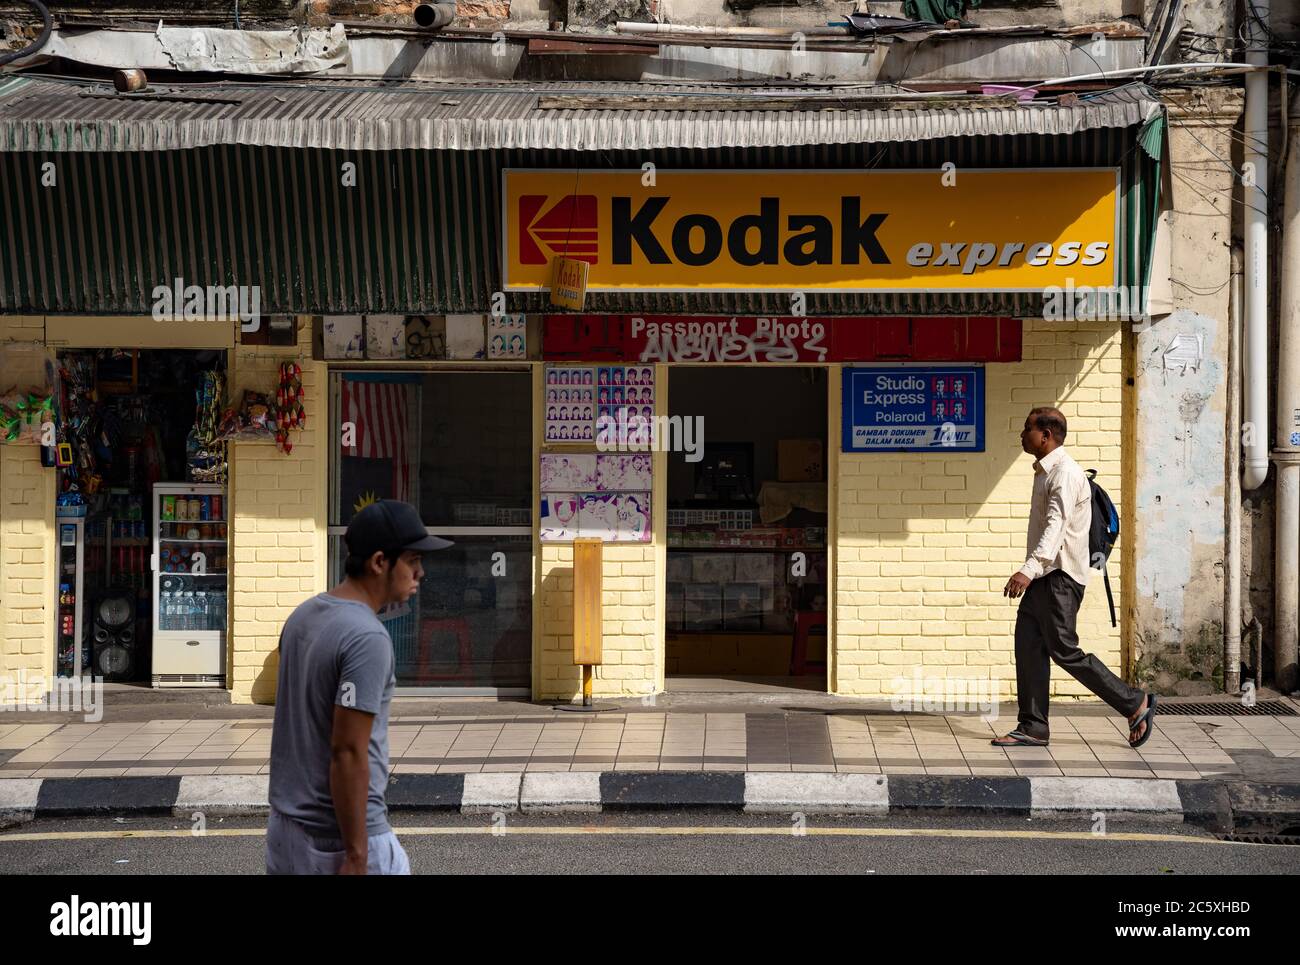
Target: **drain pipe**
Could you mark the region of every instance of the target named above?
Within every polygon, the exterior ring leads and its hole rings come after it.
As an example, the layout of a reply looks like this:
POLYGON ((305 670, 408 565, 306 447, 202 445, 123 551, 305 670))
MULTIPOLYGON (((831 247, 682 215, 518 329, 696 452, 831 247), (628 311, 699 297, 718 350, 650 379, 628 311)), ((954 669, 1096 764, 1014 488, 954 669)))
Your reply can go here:
POLYGON ((1240 474, 1241 452, 1231 435, 1241 423, 1241 364, 1242 254, 1239 244, 1232 247, 1229 295, 1229 338, 1227 376, 1227 425, 1229 429, 1229 444, 1225 446, 1226 520, 1224 630, 1224 689, 1227 694, 1237 694, 1240 690, 1241 642, 1242 617, 1241 590, 1242 555, 1241 548, 1241 485, 1240 474))
MULTIPOLYGON (((1274 587, 1275 599, 1275 686, 1286 695, 1297 689, 1297 650, 1300 637, 1300 586, 1296 580, 1300 567, 1300 136, 1293 128, 1287 140, 1282 178, 1284 188, 1278 317, 1277 430, 1273 455, 1277 468, 1274 587)), ((1281 111, 1290 110, 1284 81, 1281 111)), ((1300 93, 1295 100, 1295 107, 1300 111, 1300 93)))
POLYGON ((455 2, 441 3, 420 3, 415 6, 413 12, 413 19, 417 26, 423 29, 440 29, 448 25, 454 20, 456 13, 456 6, 455 2))
MULTIPOLYGON (((1268 216, 1268 70, 1255 70, 1245 76, 1245 160, 1253 172, 1250 184, 1243 184, 1245 232, 1244 372, 1244 455, 1243 490, 1256 490, 1265 480, 1268 470, 1268 316, 1267 312, 1268 216)), ((1267 67, 1268 54, 1267 39, 1263 25, 1268 23, 1270 0, 1252 0, 1254 16, 1247 9, 1246 20, 1249 36, 1245 57, 1248 64, 1267 67)))

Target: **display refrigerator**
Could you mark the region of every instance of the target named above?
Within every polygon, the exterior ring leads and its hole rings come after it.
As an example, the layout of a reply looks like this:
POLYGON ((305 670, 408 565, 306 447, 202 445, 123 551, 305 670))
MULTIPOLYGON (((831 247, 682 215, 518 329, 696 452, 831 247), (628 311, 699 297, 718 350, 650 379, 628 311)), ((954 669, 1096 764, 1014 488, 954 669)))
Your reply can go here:
POLYGON ((223 687, 225 683, 227 608, 228 604, 227 503, 223 484, 161 483, 154 485, 152 494, 153 546, 152 558, 153 592, 152 682, 154 687, 223 687))

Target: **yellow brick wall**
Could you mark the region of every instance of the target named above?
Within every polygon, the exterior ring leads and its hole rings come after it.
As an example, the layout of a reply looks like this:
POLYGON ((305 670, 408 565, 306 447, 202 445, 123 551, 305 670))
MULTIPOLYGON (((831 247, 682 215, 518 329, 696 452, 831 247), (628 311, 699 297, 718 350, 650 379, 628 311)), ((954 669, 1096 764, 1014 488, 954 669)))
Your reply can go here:
MULTIPOLYGON (((661 689, 662 668, 658 642, 661 638, 655 598, 656 566, 654 545, 606 544, 602 548, 602 604, 603 664, 595 669, 592 692, 598 696, 652 694, 661 689)), ((540 699, 575 699, 581 695, 581 668, 572 664, 573 549, 571 544, 543 544, 540 566, 542 604, 541 608, 540 699)))
POLYGON ((274 702, 279 631, 296 605, 326 587, 326 524, 328 417, 326 365, 311 361, 311 325, 303 319, 298 347, 239 347, 234 352, 230 382, 231 399, 237 403, 245 389, 272 393, 277 384, 279 363, 293 359, 301 366, 308 427, 291 434, 292 452, 285 456, 271 442, 238 442, 231 444, 229 501, 233 515, 230 524, 231 608, 227 674, 233 703, 270 703, 274 702))
MULTIPOLYGON (((54 505, 56 488, 55 471, 41 466, 39 447, 29 444, 0 444, 0 677, 23 671, 29 676, 54 674, 54 591, 56 584, 54 505)), ((44 383, 43 318, 0 315, 0 392, 44 383)), ((17 695, 13 688, 0 688, 0 702, 17 695)))
MULTIPOLYGON (((32 445, 0 445, 0 588, 0 676, 26 670, 28 675, 54 673, 54 599, 55 573, 54 488, 53 471, 40 466, 39 448, 32 445)), ((0 700, 5 700, 10 688, 4 688, 0 700)))
MULTIPOLYGON (((1014 606, 1000 596, 1005 579, 1023 560, 1024 526, 1032 475, 1029 457, 1019 453, 1017 433, 1032 405, 1058 403, 1071 421, 1070 451, 1087 467, 1097 467, 1112 497, 1120 503, 1121 337, 1115 325, 1027 322, 1023 363, 987 367, 986 452, 977 454, 832 454, 832 530, 839 532, 833 555, 832 691, 848 695, 889 697, 895 677, 913 673, 995 681, 1003 697, 1014 695, 1013 633, 1014 606)), ((273 701, 279 629, 296 604, 326 587, 327 366, 310 360, 310 327, 305 325, 295 348, 237 348, 230 359, 232 399, 245 388, 272 391, 279 362, 289 357, 302 364, 309 428, 295 435, 293 453, 286 457, 268 443, 234 443, 231 448, 231 630, 227 672, 234 702, 273 701)), ((54 577, 54 476, 41 468, 36 447, 0 447, 0 670, 53 671, 51 600, 54 577)), ((601 696, 647 695, 663 690, 663 609, 666 507, 664 486, 655 485, 652 543, 604 547, 604 665, 596 670, 595 693, 601 696)), ((539 699, 575 699, 580 693, 580 669, 571 664, 572 550, 569 545, 535 545, 533 693, 539 699)), ((1109 627, 1103 588, 1098 580, 1090 586, 1080 618, 1081 642, 1115 668, 1120 667, 1120 634, 1109 627)), ((35 343, 42 338, 41 319, 0 318, 0 340, 35 343)), ((1071 678, 1056 672, 1054 694, 1085 693, 1071 678)), ((838 392, 832 392, 830 439, 838 439, 838 392)), ((1118 604, 1121 552, 1109 564, 1118 604)), ((664 479, 666 456, 655 454, 655 480, 664 479)), ((657 392, 657 412, 667 413, 667 392, 657 392)), ((534 428, 540 446, 542 408, 539 404, 534 428)), ((656 379, 666 388, 667 369, 660 365, 656 379)), ((540 399, 541 367, 536 366, 535 388, 540 399)))
MULTIPOLYGON (((666 453, 653 453, 652 542, 644 544, 608 543, 602 547, 602 628, 603 664, 593 671, 594 696, 648 696, 664 689, 664 608, 656 604, 665 594, 666 510, 666 453)), ((533 681, 534 699, 578 700, 582 692, 582 669, 572 664, 573 545, 534 542, 535 567, 533 681)), ((544 414, 542 365, 534 366, 535 430, 534 452, 540 452, 544 414)), ((667 414, 667 367, 656 365, 656 414, 667 414)), ((540 506, 539 472, 534 464, 534 506, 540 506)))
MULTIPOLYGON (((995 688, 1002 698, 1015 698, 1014 635, 1015 605, 1000 594, 1007 579, 1024 562, 1026 520, 1032 482, 1032 458, 1021 451, 1018 436, 1028 410, 1036 405, 1058 405, 1069 421, 1068 449, 1084 468, 1098 468, 1100 482, 1120 507, 1121 487, 1122 339, 1116 323, 1054 323, 1026 320, 1022 363, 988 365, 986 371, 986 452, 963 454, 839 454, 834 565, 836 649, 831 690, 849 696, 892 697, 899 675, 910 681, 916 667, 925 678, 956 678, 995 688)), ((1120 670, 1121 633, 1110 625, 1103 584, 1098 577, 1089 586, 1079 618, 1080 645, 1120 670)), ((1052 692, 1056 695, 1083 695, 1089 692, 1054 666, 1052 692)), ((1120 551, 1108 563, 1119 613, 1120 551)), ((832 424, 830 439, 838 440, 839 424, 832 424)))

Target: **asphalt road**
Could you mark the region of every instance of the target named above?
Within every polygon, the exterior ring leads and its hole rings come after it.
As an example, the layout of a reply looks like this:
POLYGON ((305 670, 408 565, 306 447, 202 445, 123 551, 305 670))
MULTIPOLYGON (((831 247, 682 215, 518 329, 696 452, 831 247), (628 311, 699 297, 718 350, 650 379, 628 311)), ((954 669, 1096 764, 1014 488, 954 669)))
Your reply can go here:
MULTIPOLYGON (((692 812, 626 814, 465 816, 457 814, 396 816, 395 823, 416 874, 531 874, 535 873, 734 874, 1293 874, 1300 873, 1300 846, 1227 843, 1191 827, 1168 823, 1112 822, 1106 834, 1093 834, 1090 822, 999 819, 809 817, 802 834, 788 819, 727 813, 692 812)), ((39 820, 0 832, 0 867, 8 874, 262 874, 265 819, 210 817, 205 833, 193 834, 189 821, 173 818, 39 820)))

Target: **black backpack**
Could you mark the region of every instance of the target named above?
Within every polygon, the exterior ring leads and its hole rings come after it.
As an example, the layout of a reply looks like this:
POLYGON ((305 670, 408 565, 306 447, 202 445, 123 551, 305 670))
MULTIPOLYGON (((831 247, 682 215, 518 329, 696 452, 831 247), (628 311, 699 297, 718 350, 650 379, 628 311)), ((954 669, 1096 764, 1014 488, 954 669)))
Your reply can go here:
POLYGON ((1088 469, 1087 474, 1091 491, 1092 515, 1089 539, 1090 567, 1102 570, 1112 625, 1117 626, 1113 597, 1105 565, 1119 536, 1119 518, 1113 502, 1105 490, 1095 482, 1097 469, 1088 469))

